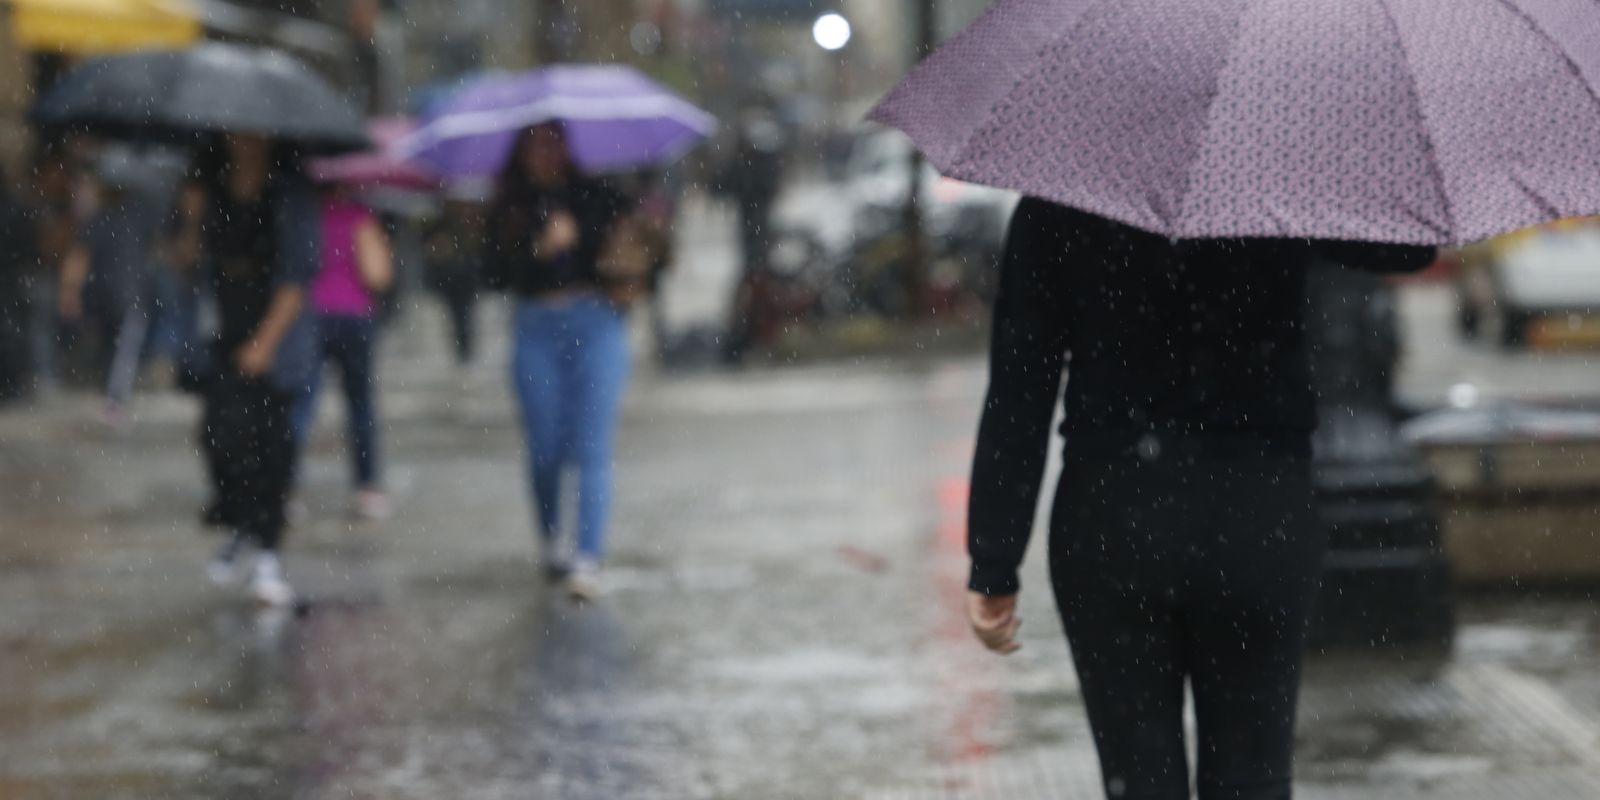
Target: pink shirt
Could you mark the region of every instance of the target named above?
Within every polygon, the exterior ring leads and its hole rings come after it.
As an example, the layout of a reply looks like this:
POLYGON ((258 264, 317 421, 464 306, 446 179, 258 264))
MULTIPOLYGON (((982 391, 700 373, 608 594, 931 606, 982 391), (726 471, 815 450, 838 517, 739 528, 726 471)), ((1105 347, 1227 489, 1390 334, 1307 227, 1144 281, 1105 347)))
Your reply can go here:
POLYGON ((321 217, 321 268, 310 288, 310 297, 313 310, 324 315, 370 317, 375 312, 375 300, 363 284, 356 255, 356 233, 361 226, 375 218, 366 207, 348 200, 332 199, 323 202, 321 217))

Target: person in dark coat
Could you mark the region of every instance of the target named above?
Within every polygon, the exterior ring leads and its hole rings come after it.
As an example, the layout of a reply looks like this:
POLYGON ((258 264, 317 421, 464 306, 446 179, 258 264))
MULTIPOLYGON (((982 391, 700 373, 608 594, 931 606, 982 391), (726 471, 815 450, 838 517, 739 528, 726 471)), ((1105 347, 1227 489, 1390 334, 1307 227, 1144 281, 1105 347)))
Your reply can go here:
POLYGON ((423 243, 428 285, 445 304, 451 327, 451 342, 457 368, 464 371, 472 364, 476 351, 476 310, 479 298, 483 243, 483 222, 478 203, 461 198, 452 197, 447 199, 438 219, 428 228, 423 243))
POLYGON ((1185 683, 1192 689, 1198 726, 1198 787, 1200 800, 1289 798, 1294 723, 1304 637, 1326 541, 1313 509, 1310 463, 1315 407, 1302 321, 1307 264, 1318 258, 1379 271, 1418 270, 1433 261, 1433 248, 1287 240, 1173 240, 1039 199, 1025 199, 1012 220, 995 311, 990 382, 979 430, 969 509, 969 617, 980 640, 1001 654, 1016 651, 1018 570, 1030 536, 1053 419, 1064 392, 1065 461, 1049 522, 1051 579, 1097 743, 1108 797, 1135 800, 1186 800, 1190 793, 1183 720, 1185 683))
POLYGON ((740 252, 743 271, 745 276, 767 267, 773 236, 771 220, 774 205, 781 188, 782 170, 783 129, 773 115, 763 109, 753 108, 744 112, 739 126, 732 160, 727 166, 727 183, 738 208, 740 232, 740 252))
POLYGON ((295 401, 306 392, 318 361, 311 315, 305 313, 308 286, 320 263, 320 239, 314 191, 295 167, 295 156, 266 138, 230 134, 207 152, 200 179, 187 186, 178 207, 187 213, 176 228, 173 250, 199 253, 206 266, 201 288, 213 301, 217 318, 200 390, 205 404, 200 435, 216 495, 206 518, 232 530, 234 534, 208 565, 208 574, 220 584, 241 577, 241 549, 250 545, 260 550, 248 571, 250 593, 267 605, 292 605, 295 596, 278 557, 297 455, 290 415, 295 401))

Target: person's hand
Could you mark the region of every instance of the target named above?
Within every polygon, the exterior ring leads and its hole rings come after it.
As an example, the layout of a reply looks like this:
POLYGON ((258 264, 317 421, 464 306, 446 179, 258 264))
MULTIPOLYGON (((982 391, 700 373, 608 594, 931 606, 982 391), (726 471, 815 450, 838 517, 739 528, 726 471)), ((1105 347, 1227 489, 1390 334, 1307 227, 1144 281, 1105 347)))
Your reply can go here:
POLYGON ((60 293, 58 304, 58 314, 61 320, 68 323, 74 323, 80 320, 83 315, 83 303, 81 293, 72 291, 64 291, 60 293))
POLYGON ((1015 638, 1022 620, 1017 614, 1017 595, 988 595, 975 591, 969 591, 967 597, 967 610, 970 623, 978 639, 990 650, 1002 655, 1008 655, 1020 649, 1021 645, 1015 638))
POLYGON ((544 231, 535 244, 537 257, 549 257, 561 255, 575 248, 579 243, 580 231, 577 221, 568 211, 556 211, 550 215, 544 231))
POLYGON ((237 350, 234 355, 234 362, 236 367, 243 376, 254 378, 266 374, 271 368, 273 356, 273 349, 256 339, 252 339, 237 350))

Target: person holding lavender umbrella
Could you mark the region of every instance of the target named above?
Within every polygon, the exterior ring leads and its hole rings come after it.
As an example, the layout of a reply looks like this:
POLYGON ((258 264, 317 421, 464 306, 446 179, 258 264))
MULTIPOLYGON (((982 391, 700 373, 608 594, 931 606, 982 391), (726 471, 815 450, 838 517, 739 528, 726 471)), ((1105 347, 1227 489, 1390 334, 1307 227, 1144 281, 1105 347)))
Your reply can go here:
POLYGON ((529 468, 547 578, 562 582, 576 599, 592 599, 601 592, 600 575, 611 509, 613 443, 632 362, 623 310, 608 296, 600 265, 602 251, 626 209, 622 196, 576 170, 563 126, 556 122, 531 127, 518 138, 503 174, 487 221, 489 286, 508 290, 515 296, 513 382, 528 443, 529 468), (572 467, 578 476, 577 557, 569 562, 559 536, 562 477, 572 467))
POLYGON ((626 198, 597 176, 666 166, 716 130, 715 118, 630 67, 614 65, 559 65, 523 73, 491 73, 471 81, 427 113, 399 149, 452 183, 492 180, 496 186, 485 226, 485 284, 509 290, 516 298, 512 375, 529 449, 529 464, 546 576, 563 583, 576 599, 598 596, 611 507, 613 443, 631 363, 624 313, 648 289, 654 236, 634 207, 639 198, 626 198), (571 468, 578 474, 576 558, 568 560, 559 537, 561 478, 571 468))
POLYGON ((1054 411, 1064 405, 1065 457, 1049 524, 1051 581, 1098 749, 1105 794, 1118 800, 1186 800, 1192 796, 1184 718, 1186 689, 1194 699, 1199 800, 1282 800, 1291 796, 1295 715, 1303 644, 1326 542, 1314 509, 1309 467, 1315 408, 1303 322, 1307 265, 1318 260, 1383 271, 1421 269, 1435 249, 1551 219, 1600 212, 1600 37, 1600 4, 1558 0, 1493 0, 1340 2, 998 0, 982 18, 918 67, 872 114, 905 132, 945 175, 1022 192, 1003 260, 990 359, 991 381, 980 421, 970 496, 968 614, 977 638, 999 654, 1017 651, 1019 570, 1031 532, 1054 411))

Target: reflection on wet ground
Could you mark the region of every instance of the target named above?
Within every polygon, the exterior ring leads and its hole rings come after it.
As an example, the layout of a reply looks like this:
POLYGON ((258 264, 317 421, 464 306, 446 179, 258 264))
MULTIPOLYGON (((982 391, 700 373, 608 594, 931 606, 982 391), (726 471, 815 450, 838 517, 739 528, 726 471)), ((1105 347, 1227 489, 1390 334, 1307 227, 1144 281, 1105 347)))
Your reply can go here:
MULTIPOLYGON (((619 521, 610 597, 575 607, 536 578, 517 436, 497 388, 466 396, 441 382, 391 375, 391 471, 400 513, 380 526, 342 519, 344 464, 328 436, 313 449, 303 500, 312 513, 293 533, 289 568, 310 601, 299 613, 263 613, 202 582, 199 568, 212 542, 196 532, 200 476, 182 400, 154 399, 130 437, 103 437, 83 429, 73 407, 0 415, 0 701, 0 798, 742 798, 1096 797, 1092 746, 1046 592, 1026 595, 1026 649, 1009 661, 991 659, 970 644, 960 613, 962 475, 983 372, 975 361, 887 369, 880 366, 648 381, 634 395, 622 440, 619 521)), ((1600 797, 1600 619, 1587 596, 1493 598, 1467 609, 1456 656, 1448 661, 1323 659, 1311 673, 1300 740, 1304 797, 1600 797)))

